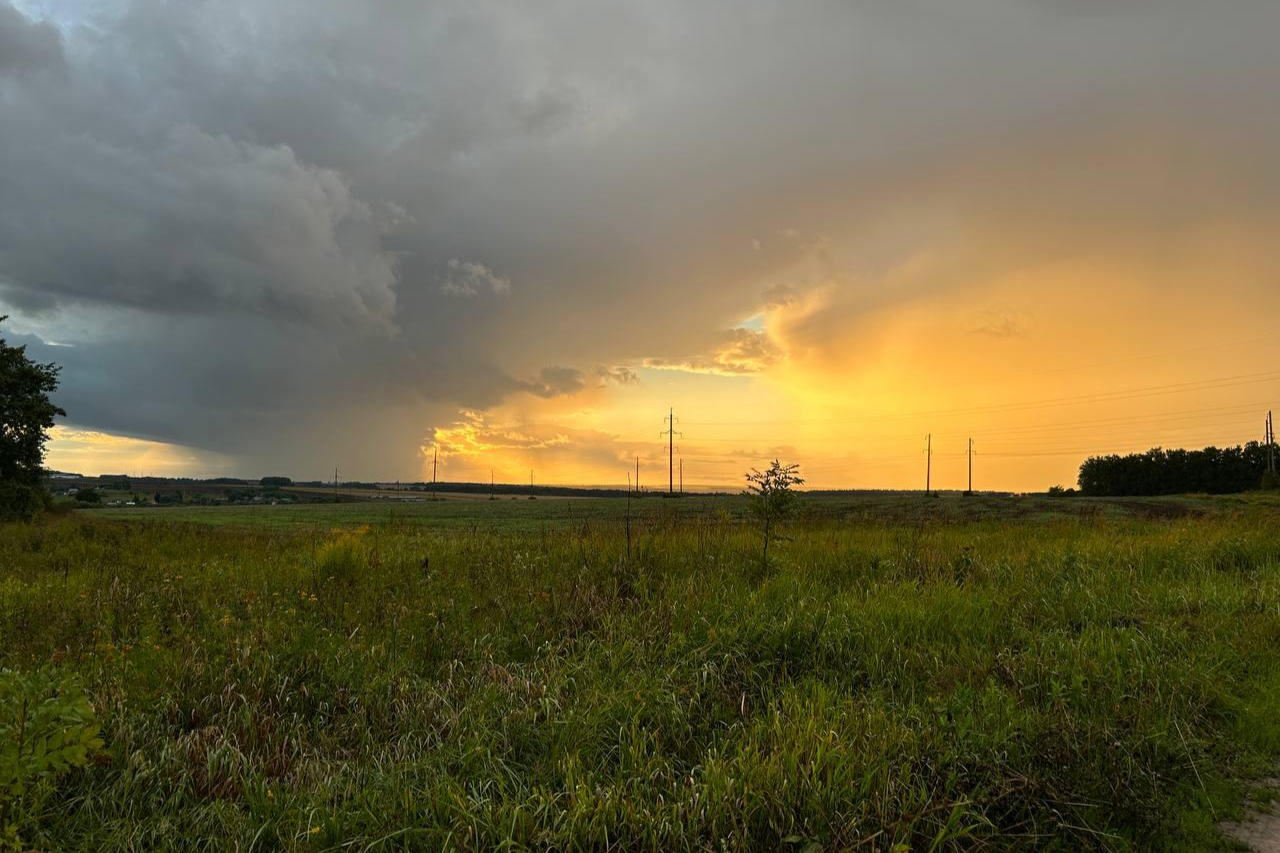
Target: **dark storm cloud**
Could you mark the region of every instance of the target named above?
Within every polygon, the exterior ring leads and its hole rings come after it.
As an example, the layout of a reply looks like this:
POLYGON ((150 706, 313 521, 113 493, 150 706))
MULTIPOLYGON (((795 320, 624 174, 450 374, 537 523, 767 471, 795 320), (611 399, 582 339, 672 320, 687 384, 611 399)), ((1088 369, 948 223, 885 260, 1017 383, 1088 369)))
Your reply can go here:
POLYGON ((584 372, 576 368, 556 366, 541 369, 537 381, 522 383, 521 389, 538 397, 549 398, 574 394, 587 388, 584 372))
POLYGON ((336 0, 195 3, 53 0, 19 8, 0 0, 0 298, 19 327, 75 347, 49 350, 66 367, 64 401, 74 423, 206 447, 258 462, 327 466, 332 456, 358 458, 372 474, 393 475, 411 461, 422 436, 461 406, 480 409, 512 395, 559 396, 585 390, 592 366, 650 363, 741 372, 781 358, 761 335, 729 330, 745 317, 835 282, 842 288, 827 314, 807 318, 801 337, 837 336, 846 317, 872 306, 1008 271, 1032 253, 1132 252, 1156 245, 1184 211, 1209 211, 1218 225, 1248 210, 1251 235, 1276 211, 1274 56, 1269 41, 1280 19, 1276 3, 881 2, 472 2, 355 4, 336 0), (980 260, 962 252, 902 287, 886 285, 895 271, 971 243, 991 248, 980 260))
POLYGON ((31 127, 20 127, 0 140, 0 155, 11 171, 7 185, 7 215, 0 219, 0 238, 10 290, 58 303, 66 301, 98 302, 160 312, 232 310, 293 316, 368 319, 390 324, 395 310, 396 259, 381 245, 383 226, 373 210, 355 197, 338 173, 302 164, 286 146, 266 147, 211 135, 187 124, 172 128, 155 148, 144 153, 80 135, 22 133, 31 127))
POLYGON ((11 5, 0 3, 0 76, 24 74, 44 70, 62 70, 64 61, 61 36, 59 29, 47 22, 36 22, 27 18, 11 5))

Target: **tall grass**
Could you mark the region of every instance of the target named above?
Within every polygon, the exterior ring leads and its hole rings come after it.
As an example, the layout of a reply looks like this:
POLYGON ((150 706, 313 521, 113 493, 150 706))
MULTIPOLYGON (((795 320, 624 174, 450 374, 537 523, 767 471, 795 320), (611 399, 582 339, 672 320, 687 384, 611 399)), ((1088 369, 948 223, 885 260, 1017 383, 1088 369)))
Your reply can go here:
POLYGON ((270 530, 72 520, 41 526, 0 528, 0 668, 71 670, 87 684, 103 728, 104 753, 18 812, 20 837, 35 850, 818 850, 1205 850, 1220 845, 1213 823, 1238 806, 1241 778, 1261 772, 1280 750, 1280 544, 1272 511, 1167 521, 987 522, 939 526, 805 521, 763 568, 752 531, 719 517, 657 519, 636 540, 628 561, 621 525, 598 523, 503 534, 440 532, 404 523, 328 530, 270 530))

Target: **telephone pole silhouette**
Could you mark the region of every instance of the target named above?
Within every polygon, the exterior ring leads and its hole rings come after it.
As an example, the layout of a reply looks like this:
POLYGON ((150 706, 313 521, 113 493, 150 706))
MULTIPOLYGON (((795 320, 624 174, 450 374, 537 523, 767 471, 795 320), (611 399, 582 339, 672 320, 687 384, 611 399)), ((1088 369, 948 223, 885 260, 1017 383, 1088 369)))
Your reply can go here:
POLYGON ((926 468, 926 494, 931 494, 931 433, 926 436, 926 447, 925 451, 927 459, 926 468))
POLYGON ((1267 461, 1268 471, 1274 474, 1276 473, 1275 452, 1275 434, 1272 416, 1272 412, 1268 411, 1267 415, 1266 426, 1267 461))
POLYGON ((635 490, 638 494, 640 490, 640 462, 639 457, 637 454, 635 464, 636 469, 635 476, 635 490))
POLYGON ((679 493, 683 496, 683 460, 681 457, 679 468, 679 493))
POLYGON ((667 429, 659 434, 662 436, 668 436, 669 471, 669 494, 675 494, 674 465, 674 439, 678 434, 674 428, 677 421, 671 408, 668 416, 664 420, 668 425, 667 429))
POLYGON ((438 454, 438 446, 433 448, 433 471, 432 488, 433 496, 437 489, 437 476, 438 454))
POLYGON ((969 437, 967 454, 968 458, 968 488, 966 494, 973 495, 973 460, 974 446, 973 439, 969 437))

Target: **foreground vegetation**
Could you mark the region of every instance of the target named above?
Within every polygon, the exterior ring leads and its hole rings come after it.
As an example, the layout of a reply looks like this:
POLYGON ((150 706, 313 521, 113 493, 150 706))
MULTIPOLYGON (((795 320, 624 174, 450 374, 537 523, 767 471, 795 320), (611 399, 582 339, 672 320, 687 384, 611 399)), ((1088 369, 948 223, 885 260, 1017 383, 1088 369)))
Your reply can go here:
POLYGON ((546 501, 513 504, 548 516, 535 525, 435 525, 403 517, 368 525, 201 525, 155 509, 138 524, 79 514, 40 525, 0 526, 0 668, 85 690, 97 718, 83 766, 38 780, 5 806, 21 843, 40 850, 871 850, 1225 850, 1214 823, 1239 808, 1242 779, 1266 772, 1280 750, 1280 517, 1268 502, 1170 502, 1180 510, 1023 511, 1017 503, 967 504, 964 513, 918 498, 886 516, 810 503, 761 565, 759 538, 728 503, 689 514, 655 508, 634 521, 629 550, 624 524, 607 512, 570 521, 546 501))

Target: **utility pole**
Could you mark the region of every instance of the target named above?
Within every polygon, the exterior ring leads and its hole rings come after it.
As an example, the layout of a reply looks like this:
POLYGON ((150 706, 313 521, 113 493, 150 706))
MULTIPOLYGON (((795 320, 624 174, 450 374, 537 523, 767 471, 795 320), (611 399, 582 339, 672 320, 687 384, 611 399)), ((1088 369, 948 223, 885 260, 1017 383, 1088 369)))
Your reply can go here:
POLYGON ((969 437, 968 444, 968 449, 967 453, 968 457, 968 485, 967 494, 972 495, 973 493, 973 482, 972 478, 973 466, 973 439, 969 437))
POLYGON ((494 473, 491 467, 491 491, 490 500, 494 499, 496 496, 494 490, 494 473))
POLYGON ((1268 411, 1266 425, 1266 429, 1268 469, 1272 474, 1276 473, 1275 452, 1274 453, 1275 441, 1275 435, 1272 415, 1272 411, 1268 411))
POLYGON ((640 487, 640 462, 637 454, 636 461, 635 490, 639 493, 640 487))
POLYGON ((681 457, 679 468, 679 493, 683 496, 683 460, 681 457))
POLYGON ((334 491, 335 501, 338 494, 338 469, 336 466, 334 469, 333 481, 334 491))
POLYGON ((678 434, 674 428, 676 424, 676 419, 674 415, 673 408, 670 408, 669 414, 665 420, 668 425, 667 429, 659 434, 668 437, 669 473, 669 494, 675 494, 674 461, 674 439, 678 434))
POLYGON ((1271 419, 1271 412, 1267 410, 1267 465, 1271 467, 1271 474, 1276 474, 1276 428, 1275 421, 1271 419))
POLYGON ((925 451, 927 459, 926 476, 926 495, 931 494, 931 433, 926 436, 926 449, 925 451))
POLYGON ((433 448, 433 471, 432 487, 433 496, 437 489, 437 475, 438 453, 438 446, 433 448))

